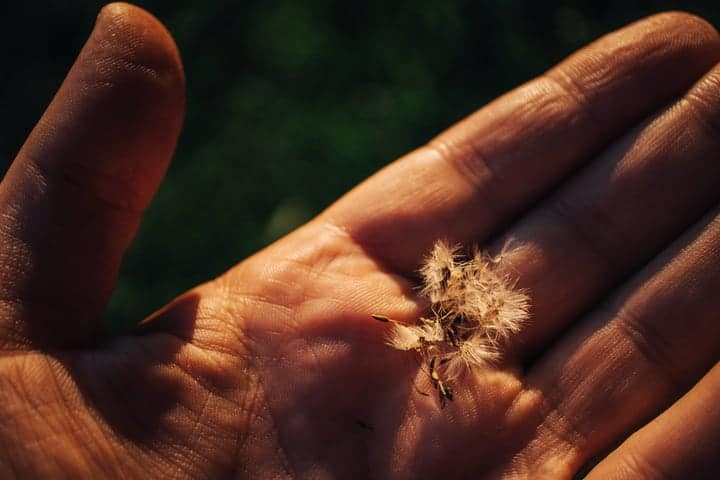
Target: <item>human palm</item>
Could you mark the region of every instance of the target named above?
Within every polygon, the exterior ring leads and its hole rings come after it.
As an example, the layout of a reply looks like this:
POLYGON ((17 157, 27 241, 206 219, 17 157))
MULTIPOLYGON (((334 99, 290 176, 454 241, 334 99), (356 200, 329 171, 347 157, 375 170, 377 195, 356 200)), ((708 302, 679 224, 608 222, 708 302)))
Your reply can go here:
POLYGON ((720 222, 716 218, 720 179, 717 135, 720 38, 708 24, 685 14, 661 14, 605 37, 535 80, 506 95, 360 185, 311 222, 212 281, 189 291, 124 336, 103 338, 98 321, 114 282, 120 260, 169 161, 181 123, 183 82, 180 64, 169 36, 155 20, 134 7, 117 4, 105 9, 91 38, 56 98, 16 159, 0 189, 2 334, 0 365, 0 473, 3 477, 386 478, 567 478, 615 447, 589 476, 712 476, 719 468, 714 454, 720 441, 718 402, 720 327, 716 319, 720 222), (529 293, 532 317, 525 329, 505 346, 504 362, 456 380, 454 400, 442 409, 414 352, 395 351, 385 345, 386 326, 370 318, 376 312, 410 323, 427 307, 417 295, 415 271, 438 237, 503 253, 498 267, 529 293))

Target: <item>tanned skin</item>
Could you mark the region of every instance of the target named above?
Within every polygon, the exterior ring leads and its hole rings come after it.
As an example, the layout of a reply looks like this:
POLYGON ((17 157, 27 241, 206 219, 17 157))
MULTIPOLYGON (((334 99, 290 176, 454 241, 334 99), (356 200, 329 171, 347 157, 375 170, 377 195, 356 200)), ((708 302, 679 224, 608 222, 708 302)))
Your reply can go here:
POLYGON ((295 478, 300 479, 569 478, 597 463, 588 479, 716 478, 720 473, 720 320, 720 37, 707 22, 686 13, 666 13, 644 19, 590 44, 541 76, 513 90, 368 179, 306 225, 213 280, 187 292, 127 334, 110 338, 101 329, 101 319, 124 253, 170 161, 182 123, 184 82, 180 57, 169 34, 154 17, 128 4, 111 4, 101 12, 96 27, 52 103, 19 152, 0 189, 0 478, 295 478), (455 383, 453 402, 440 409, 437 397, 418 394, 431 388, 412 353, 396 351, 384 345, 387 326, 369 317, 378 312, 409 323, 427 307, 416 297, 416 270, 437 238, 498 251, 512 238, 500 265, 531 297, 531 318, 526 329, 507 347, 505 363, 455 383))

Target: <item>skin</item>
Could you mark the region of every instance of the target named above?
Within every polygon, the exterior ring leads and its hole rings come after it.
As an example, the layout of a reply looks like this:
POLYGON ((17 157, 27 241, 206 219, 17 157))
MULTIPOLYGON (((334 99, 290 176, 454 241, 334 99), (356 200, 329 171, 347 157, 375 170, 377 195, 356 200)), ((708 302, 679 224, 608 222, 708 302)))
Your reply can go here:
POLYGON ((583 472, 593 479, 716 478, 720 470, 720 321, 720 216, 720 36, 705 21, 684 13, 660 13, 602 38, 534 80, 515 89, 365 181, 308 224, 211 281, 184 294, 125 336, 105 338, 99 321, 114 284, 121 259, 170 160, 182 121, 184 81, 177 48, 157 20, 135 7, 116 3, 102 10, 95 29, 50 107, 28 138, 0 188, 0 478, 513 478, 570 478, 583 472), (416 270, 434 241, 441 237, 498 252, 511 240, 498 265, 531 295, 531 322, 506 348, 505 362, 455 382, 455 400, 440 410, 437 398, 418 393, 432 388, 413 355, 384 346, 387 325, 371 320, 373 312, 411 323, 426 306, 415 294, 416 270))

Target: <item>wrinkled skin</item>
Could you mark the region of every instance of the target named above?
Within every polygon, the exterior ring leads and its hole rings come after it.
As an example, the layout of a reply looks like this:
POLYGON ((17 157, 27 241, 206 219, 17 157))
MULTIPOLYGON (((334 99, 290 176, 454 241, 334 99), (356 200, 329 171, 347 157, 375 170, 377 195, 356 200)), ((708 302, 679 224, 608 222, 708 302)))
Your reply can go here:
POLYGON ((592 478, 717 478, 720 442, 720 321, 720 216, 720 37, 705 21, 683 13, 661 14, 631 25, 588 46, 542 76, 514 90, 370 178, 308 224, 210 282, 187 292, 126 336, 103 338, 100 319, 126 249, 171 157, 182 120, 184 82, 178 54, 168 34, 154 18, 132 6, 115 3, 102 11, 94 32, 55 99, 19 153, 0 188, 0 477, 5 478, 486 478, 570 478, 584 470, 592 478), (410 322, 426 307, 415 295, 415 271, 434 240, 441 237, 497 252, 511 239, 499 265, 532 297, 532 321, 507 347, 505 363, 457 380, 455 400, 440 410, 437 398, 418 392, 432 389, 412 353, 393 351, 383 344, 386 326, 369 318, 373 312, 410 322))

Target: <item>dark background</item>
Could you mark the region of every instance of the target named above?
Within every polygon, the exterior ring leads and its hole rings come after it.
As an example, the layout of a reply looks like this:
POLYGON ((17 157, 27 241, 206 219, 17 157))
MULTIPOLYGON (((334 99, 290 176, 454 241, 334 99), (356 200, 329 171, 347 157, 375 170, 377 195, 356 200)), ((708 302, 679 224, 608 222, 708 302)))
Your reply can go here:
MULTIPOLYGON (((593 38, 653 12, 682 8, 720 25, 720 2, 619 1, 556 3, 533 1, 414 1, 400 2, 260 1, 255 2, 154 0, 138 2, 161 19, 175 37, 183 57, 188 81, 187 117, 178 152, 157 197, 147 213, 136 243, 128 252, 107 319, 116 327, 132 324, 183 291, 218 274, 311 217, 360 180, 505 91, 538 74, 593 38)), ((3 62, 0 72, 0 164, 5 170, 55 91, 91 29, 102 2, 47 1, 4 4, 0 44, 3 62)))

